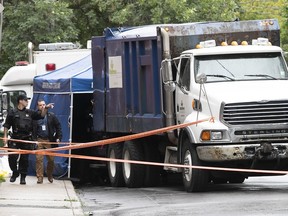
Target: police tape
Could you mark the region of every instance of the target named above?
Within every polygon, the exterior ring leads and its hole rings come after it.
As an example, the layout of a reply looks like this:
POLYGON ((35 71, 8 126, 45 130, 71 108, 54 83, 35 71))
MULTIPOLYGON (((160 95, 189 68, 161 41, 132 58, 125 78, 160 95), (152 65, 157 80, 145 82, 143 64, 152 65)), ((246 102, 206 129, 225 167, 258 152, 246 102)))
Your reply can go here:
MULTIPOLYGON (((21 150, 17 151, 18 152, 24 154, 33 154, 48 155, 56 157, 62 157, 78 159, 92 160, 99 161, 125 163, 144 165, 151 166, 171 167, 180 168, 202 169, 204 170, 223 171, 233 172, 256 173, 282 175, 288 174, 288 169, 287 171, 281 170, 270 170, 248 169, 232 168, 218 167, 189 165, 179 164, 164 163, 147 161, 126 160, 126 159, 107 158, 103 157, 91 156, 82 155, 70 154, 58 153, 52 152, 51 149, 46 149, 51 151, 38 150, 31 150, 33 151, 25 150, 21 150)), ((8 150, 15 151, 16 153, 15 149, 10 149, 8 150)))
POLYGON ((0 147, 0 156, 11 155, 13 155, 18 154, 16 155, 23 154, 30 154, 33 152, 30 150, 17 149, 2 147, 0 147))
MULTIPOLYGON (((29 150, 6 148, 0 148, 0 150, 5 150, 7 155, 12 154, 34 154, 49 155, 57 157, 64 157, 78 159, 94 160, 101 161, 112 162, 127 163, 154 166, 182 168, 200 169, 221 171, 240 172, 260 173, 267 174, 288 174, 288 171, 272 170, 245 169, 219 167, 187 165, 181 164, 160 163, 158 162, 142 161, 128 160, 112 158, 98 157, 94 156, 80 155, 73 154, 55 153, 55 151, 65 150, 69 150, 85 148, 100 146, 128 141, 162 133, 173 130, 186 127, 192 125, 201 123, 206 121, 213 122, 214 118, 210 118, 193 122, 185 123, 154 130, 125 136, 96 141, 84 143, 69 143, 65 142, 60 144, 69 145, 68 146, 64 146, 46 149, 34 150, 29 150)), ((59 144, 55 142, 40 142, 12 139, 8 139, 13 141, 31 144, 39 143, 48 144, 59 144)))
POLYGON ((113 138, 102 140, 90 142, 82 143, 76 143, 70 142, 72 143, 64 142, 41 142, 24 140, 14 139, 9 139, 9 141, 12 141, 21 143, 32 144, 39 143, 46 144, 50 144, 55 145, 53 144, 58 144, 67 145, 65 146, 58 147, 54 148, 48 150, 50 151, 67 150, 86 148, 100 146, 128 141, 137 139, 154 135, 163 133, 177 129, 184 128, 193 125, 208 121, 211 121, 211 118, 201 120, 175 125, 162 128, 144 132, 139 133, 130 135, 113 138))
MULTIPOLYGON (((42 142, 25 140, 15 139, 8 139, 9 142, 14 142, 21 143, 29 145, 45 144, 49 144, 53 145, 60 144, 65 146, 51 148, 47 149, 41 149, 42 152, 43 151, 53 151, 68 150, 86 148, 106 145, 116 143, 123 142, 135 139, 137 139, 162 133, 169 131, 186 127, 196 124, 198 124, 206 121, 210 121, 215 118, 209 118, 201 120, 200 120, 193 122, 191 122, 175 125, 162 128, 135 134, 113 138, 102 140, 84 143, 60 142, 42 142)), ((32 153, 32 150, 15 149, 11 148, 1 148, 0 146, 0 150, 4 150, 7 152, 6 155, 19 154, 28 154, 32 153)), ((40 150, 33 150, 33 152, 37 151, 41 151, 40 150)), ((0 138, 0 139, 4 140, 4 138, 0 138)))
POLYGON ((202 166, 190 165, 178 164, 164 163, 147 161, 143 161, 129 160, 123 159, 109 158, 93 156, 88 156, 72 154, 68 154, 40 151, 34 151, 33 153, 37 154, 46 155, 50 155, 56 157, 64 157, 78 159, 82 159, 100 161, 112 162, 125 163, 142 165, 153 166, 169 167, 182 168, 201 169, 205 170, 224 171, 232 172, 259 173, 266 174, 283 175, 288 174, 288 169, 287 171, 273 170, 268 170, 250 169, 230 168, 220 167, 202 166))
MULTIPOLYGON (((80 155, 72 154, 56 153, 50 150, 52 150, 52 149, 30 150, 20 150, 5 148, 5 150, 12 151, 17 154, 31 154, 50 155, 56 157, 62 157, 78 159, 82 159, 99 161, 112 162, 126 163, 143 165, 152 166, 171 167, 180 168, 203 169, 206 170, 223 171, 234 172, 242 172, 269 174, 279 175, 288 174, 288 170, 286 171, 274 170, 270 170, 248 169, 232 168, 218 167, 189 165, 179 164, 164 163, 147 161, 140 161, 121 159, 92 156, 80 155)), ((4 155, 6 154, 1 154, 4 155)))

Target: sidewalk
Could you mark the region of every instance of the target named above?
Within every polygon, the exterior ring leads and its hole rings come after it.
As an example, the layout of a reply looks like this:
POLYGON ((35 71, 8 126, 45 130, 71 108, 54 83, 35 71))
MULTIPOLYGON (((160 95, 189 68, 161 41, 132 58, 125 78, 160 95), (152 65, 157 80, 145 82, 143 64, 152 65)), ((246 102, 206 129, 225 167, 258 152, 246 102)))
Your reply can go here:
POLYGON ((19 185, 20 177, 17 178, 16 182, 12 183, 9 182, 9 178, 6 179, 6 182, 0 183, 0 216, 40 216, 84 216, 80 201, 78 198, 71 181, 65 180, 54 180, 52 184, 48 182, 48 178, 44 178, 43 184, 37 184, 37 178, 34 176, 26 176, 26 185, 19 185))

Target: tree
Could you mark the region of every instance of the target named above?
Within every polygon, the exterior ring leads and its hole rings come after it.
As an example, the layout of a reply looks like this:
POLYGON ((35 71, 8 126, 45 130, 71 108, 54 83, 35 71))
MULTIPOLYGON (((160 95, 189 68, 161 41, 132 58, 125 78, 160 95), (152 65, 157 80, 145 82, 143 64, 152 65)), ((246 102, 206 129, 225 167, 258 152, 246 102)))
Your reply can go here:
POLYGON ((239 10, 238 12, 239 7, 237 3, 237 1, 229 0, 195 0, 197 1, 193 1, 192 5, 194 6, 196 11, 195 18, 196 21, 231 21, 235 20, 240 17, 239 16, 239 10))
POLYGON ((3 75, 9 67, 13 65, 15 61, 23 60, 27 59, 28 52, 27 51, 27 45, 30 40, 36 47, 40 43, 49 42, 70 41, 74 42, 77 41, 78 31, 79 31, 71 20, 73 16, 73 11, 69 9, 67 3, 62 1, 48 0, 29 0, 23 1, 11 0, 5 2, 5 9, 3 27, 2 49, 0 59, 1 61, 0 70, 3 75))
POLYGON ((240 9, 240 19, 243 20, 269 19, 274 18, 278 19, 280 26, 280 30, 281 28, 280 34, 281 44, 282 48, 287 50, 288 46, 288 41, 287 34, 288 36, 287 28, 288 24, 287 23, 288 10, 287 9, 287 0, 257 0, 253 1, 245 0, 238 0, 238 2, 240 9))
POLYGON ((85 44, 92 36, 101 35, 105 27, 113 27, 143 25, 161 23, 174 23, 204 21, 210 20, 217 21, 229 21, 234 19, 237 15, 237 6, 233 0, 148 0, 57 0, 5 0, 5 11, 3 32, 2 49, 0 59, 1 60, 0 71, 2 74, 18 60, 27 59, 27 45, 30 40, 36 47, 40 43, 49 42, 70 41, 74 42, 79 41, 80 44, 85 44))
POLYGON ((82 43, 92 36, 101 35, 105 27, 112 27, 129 26, 155 24, 160 23, 177 23, 188 22, 207 21, 211 20, 216 21, 231 21, 238 17, 237 9, 237 5, 234 0, 104 0, 64 0, 69 4, 69 8, 73 9, 75 17, 73 22, 77 23, 77 27, 80 29, 79 39, 82 43))
POLYGON ((275 18, 279 19, 280 22, 282 22, 281 11, 281 9, 284 5, 285 0, 256 0, 252 1, 246 0, 239 0, 240 8, 241 6, 240 13, 240 18, 243 20, 264 19, 268 19, 275 18))
POLYGON ((280 12, 282 16, 281 23, 281 45, 284 51, 285 50, 287 53, 288 49, 288 4, 287 0, 283 1, 283 6, 281 12, 280 12))

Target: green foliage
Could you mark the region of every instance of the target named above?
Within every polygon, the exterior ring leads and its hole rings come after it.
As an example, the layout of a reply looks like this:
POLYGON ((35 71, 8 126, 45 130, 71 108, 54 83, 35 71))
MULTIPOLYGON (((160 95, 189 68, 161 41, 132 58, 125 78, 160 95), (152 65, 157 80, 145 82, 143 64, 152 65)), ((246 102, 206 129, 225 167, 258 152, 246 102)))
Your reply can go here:
POLYGON ((194 16, 195 10, 186 0, 172 0, 168 1, 150 0, 151 1, 144 0, 140 0, 133 3, 127 5, 127 10, 123 10, 122 13, 124 16, 123 12, 130 11, 126 16, 126 22, 122 24, 133 25, 140 25, 162 23, 173 23, 186 22, 192 20, 194 16))
POLYGON ((192 2, 196 10, 196 14, 195 19, 197 21, 231 21, 235 20, 239 17, 238 6, 235 1, 231 0, 197 0, 192 2))
POLYGON ((234 20, 238 15, 236 10, 238 5, 232 0, 104 0, 66 0, 70 8, 74 10, 75 17, 74 21, 81 33, 79 36, 79 41, 83 42, 95 35, 102 35, 103 29, 106 27, 111 27, 130 26, 163 23, 178 23, 187 22, 206 21, 210 20, 217 21, 227 21, 234 20), (211 10, 211 1, 213 5, 213 10, 211 10))
POLYGON ((269 0, 271 1, 263 0, 256 0, 252 1, 246 0, 239 0, 239 2, 241 6, 240 15, 241 20, 264 19, 276 18, 280 20, 282 19, 280 13, 283 6, 285 0, 269 0))
POLYGON ((287 8, 287 0, 257 0, 253 1, 245 0, 239 0, 240 10, 240 19, 243 20, 269 19, 274 18, 278 19, 280 26, 281 32, 280 30, 281 45, 284 50, 288 50, 288 37, 287 39, 288 34, 287 30, 288 25, 287 20, 288 13, 287 8))
POLYGON ((4 15, 2 45, 0 60, 0 76, 17 61, 27 59, 27 45, 30 40, 37 47, 39 43, 50 42, 60 42, 67 41, 78 42, 83 45, 93 36, 98 35, 102 35, 103 29, 107 27, 114 27, 143 25, 161 23, 176 23, 206 21, 231 21, 240 18, 240 20, 276 18, 280 21, 282 46, 288 48, 288 37, 287 31, 288 27, 287 16, 288 13, 287 0, 257 0, 253 1, 245 0, 4 0, 4 15))
POLYGON ((287 0, 285 0, 283 4, 283 6, 280 12, 282 16, 281 23, 281 45, 283 49, 287 52, 288 52, 288 4, 287 0))
POLYGON ((7 69, 13 65, 15 61, 23 60, 27 60, 27 54, 28 56, 27 48, 28 42, 31 41, 36 47, 40 43, 48 42, 71 41, 77 41, 78 30, 70 20, 73 18, 73 11, 69 9, 67 3, 61 1, 47 0, 34 0, 32 1, 11 1, 4 4, 5 8, 3 27, 1 58, 0 72, 3 74, 7 69))

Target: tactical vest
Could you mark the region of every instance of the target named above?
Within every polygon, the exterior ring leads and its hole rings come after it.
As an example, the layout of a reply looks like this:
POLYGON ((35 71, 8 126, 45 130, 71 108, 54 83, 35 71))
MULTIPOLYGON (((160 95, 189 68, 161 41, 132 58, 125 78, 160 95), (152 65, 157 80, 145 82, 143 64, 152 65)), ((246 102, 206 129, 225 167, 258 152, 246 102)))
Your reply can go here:
POLYGON ((12 127, 13 131, 13 134, 21 134, 25 135, 26 134, 30 134, 32 131, 32 121, 31 112, 30 112, 26 109, 23 111, 19 111, 17 108, 13 110, 14 118, 14 127, 12 127))

